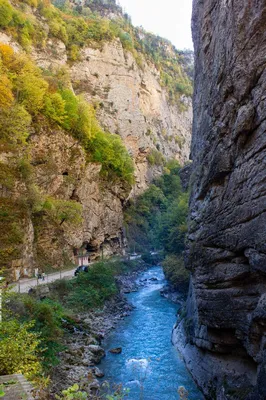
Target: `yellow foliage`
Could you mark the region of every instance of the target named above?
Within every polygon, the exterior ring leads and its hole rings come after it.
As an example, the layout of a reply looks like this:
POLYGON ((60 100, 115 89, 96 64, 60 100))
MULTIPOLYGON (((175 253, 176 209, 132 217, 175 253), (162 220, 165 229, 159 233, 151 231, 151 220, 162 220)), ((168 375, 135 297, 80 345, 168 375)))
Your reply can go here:
POLYGON ((44 109, 43 111, 46 116, 59 124, 63 124, 65 117, 66 113, 65 112, 65 101, 64 101, 59 93, 50 93, 45 96, 44 101, 44 109))
POLYGON ((12 105, 12 104, 14 100, 12 90, 12 84, 6 75, 0 75, 0 108, 6 108, 12 105))
POLYGON ((98 122, 95 115, 95 111, 92 105, 88 104, 88 103, 83 96, 79 96, 78 99, 79 100, 78 107, 78 117, 79 115, 78 124, 79 130, 83 132, 83 134, 86 138, 87 139, 92 139, 100 129, 98 122))
POLYGON ((19 1, 23 3, 24 2, 31 6, 36 8, 38 5, 38 0, 21 0, 19 1))
POLYGON ((74 44, 69 47, 68 56, 71 61, 76 61, 80 59, 80 50, 79 46, 78 46, 74 44))
POLYGON ((10 67, 14 60, 14 51, 11 46, 8 45, 0 42, 0 55, 4 66, 6 67, 10 67))
MULTIPOLYGON (((34 65, 30 58, 23 54, 16 55, 10 46, 0 43, 0 54, 2 62, 2 66, 5 71, 8 72, 14 83, 14 89, 16 89, 18 102, 24 106, 27 111, 34 115, 38 113, 44 106, 44 96, 48 89, 48 84, 42 77, 40 69, 34 65)), ((3 86, 5 85, 5 92, 10 95, 6 97, 9 99, 9 103, 11 104, 11 83, 9 86, 7 78, 0 81, 0 90, 4 90, 3 86)), ((1 96, 0 98, 0 105, 1 103, 1 96)))
POLYGON ((0 0, 0 26, 1 28, 5 28, 12 20, 12 16, 13 10, 8 0, 0 0))

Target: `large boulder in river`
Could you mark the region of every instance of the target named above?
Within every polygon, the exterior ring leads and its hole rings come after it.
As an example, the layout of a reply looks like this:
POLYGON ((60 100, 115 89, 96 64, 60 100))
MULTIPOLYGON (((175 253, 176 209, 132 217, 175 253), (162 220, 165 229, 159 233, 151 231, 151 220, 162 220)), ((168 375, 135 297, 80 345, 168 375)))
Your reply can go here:
POLYGON ((122 347, 116 347, 118 348, 113 348, 109 350, 110 353, 115 354, 121 354, 122 352, 122 347))

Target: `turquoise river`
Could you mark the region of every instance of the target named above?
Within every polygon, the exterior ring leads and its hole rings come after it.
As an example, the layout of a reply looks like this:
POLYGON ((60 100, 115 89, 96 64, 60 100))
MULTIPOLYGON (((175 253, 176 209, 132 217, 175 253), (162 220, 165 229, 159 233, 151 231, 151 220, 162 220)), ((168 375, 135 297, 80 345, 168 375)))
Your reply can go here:
POLYGON ((128 388, 129 392, 126 399, 131 400, 179 400, 178 388, 183 385, 189 393, 186 399, 193 400, 202 400, 203 396, 197 388, 176 349, 171 345, 171 332, 176 320, 176 316, 179 306, 160 296, 160 290, 166 283, 163 272, 161 267, 157 266, 141 274, 138 280, 146 283, 137 291, 127 295, 128 299, 135 307, 131 315, 117 324, 116 328, 103 344, 107 354, 101 363, 100 367, 105 374, 104 379, 114 384, 122 384, 124 388, 128 388), (122 347, 122 354, 111 354, 108 350, 117 347, 122 347))

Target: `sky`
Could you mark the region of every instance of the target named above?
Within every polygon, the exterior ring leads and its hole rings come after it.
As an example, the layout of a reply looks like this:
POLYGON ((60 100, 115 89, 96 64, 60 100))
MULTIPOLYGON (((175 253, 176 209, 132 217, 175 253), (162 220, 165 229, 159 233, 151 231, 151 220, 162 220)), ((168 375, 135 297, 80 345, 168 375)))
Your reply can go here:
POLYGON ((178 49, 193 49, 191 34, 190 24, 192 8, 192 0, 119 0, 117 1, 132 18, 132 23, 136 26, 143 26, 144 29, 155 34, 170 40, 178 49))

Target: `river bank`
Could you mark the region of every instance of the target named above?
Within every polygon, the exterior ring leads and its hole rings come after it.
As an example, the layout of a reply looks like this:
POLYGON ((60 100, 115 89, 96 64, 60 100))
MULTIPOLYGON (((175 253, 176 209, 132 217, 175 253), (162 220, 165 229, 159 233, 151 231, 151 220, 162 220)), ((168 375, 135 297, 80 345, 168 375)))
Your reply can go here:
POLYGON ((50 375, 51 379, 51 384, 50 391, 51 399, 57 393, 77 383, 81 389, 92 395, 98 392, 100 385, 98 378, 102 377, 102 373, 97 366, 105 355, 105 350, 101 347, 101 343, 116 326, 118 322, 128 317, 134 308, 126 298, 125 294, 137 291, 141 284, 136 282, 139 275, 151 266, 139 260, 134 270, 120 275, 116 277, 116 284, 119 290, 111 299, 106 301, 102 309, 81 313, 77 313, 73 322, 69 323, 65 320, 65 334, 62 339, 62 343, 65 348, 59 355, 59 364, 53 368, 50 375))

